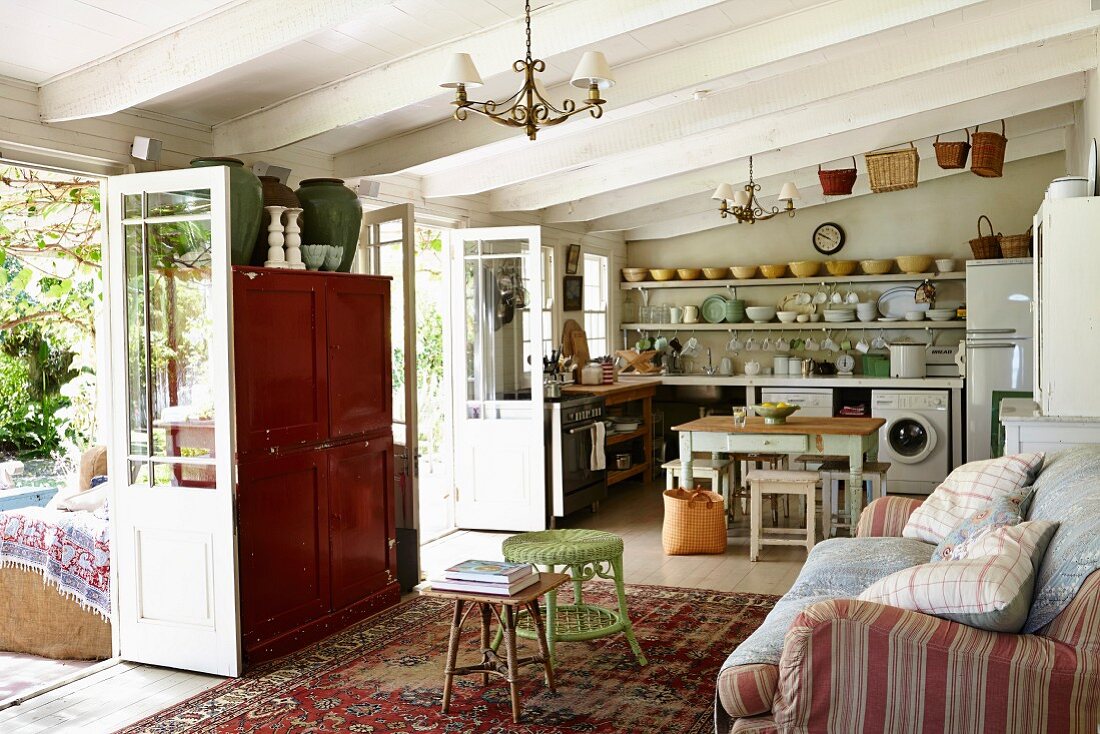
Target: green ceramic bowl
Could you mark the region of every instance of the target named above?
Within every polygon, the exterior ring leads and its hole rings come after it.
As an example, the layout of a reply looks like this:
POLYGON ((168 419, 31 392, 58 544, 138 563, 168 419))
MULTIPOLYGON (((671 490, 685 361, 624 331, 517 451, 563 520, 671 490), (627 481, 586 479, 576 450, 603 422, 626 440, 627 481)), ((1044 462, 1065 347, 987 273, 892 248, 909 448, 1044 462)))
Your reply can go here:
POLYGON ((783 407, 772 406, 754 405, 753 409, 756 415, 764 417, 766 425, 775 425, 784 424, 787 418, 798 410, 800 406, 794 405, 790 405, 783 407))

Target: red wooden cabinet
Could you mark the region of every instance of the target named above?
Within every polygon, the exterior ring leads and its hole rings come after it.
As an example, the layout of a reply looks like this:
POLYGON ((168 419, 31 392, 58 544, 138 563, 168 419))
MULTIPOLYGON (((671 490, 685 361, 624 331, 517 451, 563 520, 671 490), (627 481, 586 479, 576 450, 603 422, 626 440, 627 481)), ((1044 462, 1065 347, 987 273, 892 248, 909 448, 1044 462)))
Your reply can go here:
POLYGON ((326 342, 327 308, 325 277, 303 277, 301 272, 234 268, 233 284, 234 365, 237 409, 236 420, 237 452, 243 457, 298 444, 315 443, 328 437, 329 407, 326 342))
POLYGON ((388 489, 393 471, 393 455, 392 436, 387 432, 367 440, 330 449, 327 454, 330 493, 329 498, 331 552, 331 581, 333 605, 339 609, 382 589, 396 577, 395 516, 388 489))
POLYGON ((292 651, 398 601, 394 518, 389 279, 368 276, 234 267, 233 317, 238 459, 238 546, 242 623, 246 661, 252 663, 292 651))

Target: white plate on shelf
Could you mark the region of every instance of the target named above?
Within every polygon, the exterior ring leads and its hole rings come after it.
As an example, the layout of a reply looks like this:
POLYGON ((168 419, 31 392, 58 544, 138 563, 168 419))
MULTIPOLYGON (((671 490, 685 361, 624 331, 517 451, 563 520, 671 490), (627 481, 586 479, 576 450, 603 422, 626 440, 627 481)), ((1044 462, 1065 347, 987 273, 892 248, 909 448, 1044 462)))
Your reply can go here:
POLYGON ((880 322, 893 322, 900 321, 903 317, 895 316, 880 316, 877 320, 880 322))
POLYGON ((915 297, 917 288, 912 286, 898 286, 885 291, 878 300, 878 310, 884 317, 896 317, 895 321, 904 318, 907 313, 914 311, 927 311, 930 307, 929 303, 917 303, 915 297))

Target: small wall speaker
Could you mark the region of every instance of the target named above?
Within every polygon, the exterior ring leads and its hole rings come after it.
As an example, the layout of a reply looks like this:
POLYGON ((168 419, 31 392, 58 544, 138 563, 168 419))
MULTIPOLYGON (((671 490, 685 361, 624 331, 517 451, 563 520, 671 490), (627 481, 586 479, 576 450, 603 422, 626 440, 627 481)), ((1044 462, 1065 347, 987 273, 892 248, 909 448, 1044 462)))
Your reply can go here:
POLYGON ((252 169, 253 173, 258 176, 269 176, 277 178, 283 185, 287 184, 292 169, 260 161, 253 164, 252 169))
POLYGON ((381 182, 369 179, 363 179, 359 182, 358 189, 358 194, 363 197, 370 198, 377 198, 379 194, 381 182))
POLYGON ((137 159, 156 162, 160 160, 163 142, 158 139, 140 136, 135 136, 131 150, 131 156, 137 159))

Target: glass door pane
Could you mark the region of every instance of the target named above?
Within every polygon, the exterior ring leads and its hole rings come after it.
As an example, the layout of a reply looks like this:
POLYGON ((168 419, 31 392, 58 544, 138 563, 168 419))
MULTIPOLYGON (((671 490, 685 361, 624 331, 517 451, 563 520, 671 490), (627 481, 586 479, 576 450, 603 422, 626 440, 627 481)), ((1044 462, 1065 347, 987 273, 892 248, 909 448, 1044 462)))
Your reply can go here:
POLYGON ((126 215, 122 223, 125 246, 127 372, 130 468, 132 482, 149 486, 215 487, 215 402, 212 389, 211 356, 214 331, 211 291, 212 280, 210 190, 189 191, 130 194, 124 198, 123 209, 126 215))

